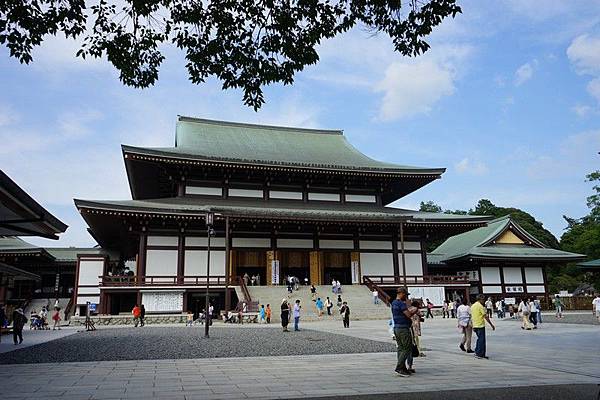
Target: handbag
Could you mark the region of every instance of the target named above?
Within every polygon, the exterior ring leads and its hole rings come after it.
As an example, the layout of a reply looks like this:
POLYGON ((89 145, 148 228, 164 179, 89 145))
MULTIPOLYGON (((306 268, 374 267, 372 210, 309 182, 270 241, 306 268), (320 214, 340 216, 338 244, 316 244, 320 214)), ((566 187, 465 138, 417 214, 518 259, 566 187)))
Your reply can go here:
POLYGON ((418 347, 414 342, 411 347, 412 347, 411 352, 412 350, 412 356, 414 357, 418 357, 420 354, 418 347))

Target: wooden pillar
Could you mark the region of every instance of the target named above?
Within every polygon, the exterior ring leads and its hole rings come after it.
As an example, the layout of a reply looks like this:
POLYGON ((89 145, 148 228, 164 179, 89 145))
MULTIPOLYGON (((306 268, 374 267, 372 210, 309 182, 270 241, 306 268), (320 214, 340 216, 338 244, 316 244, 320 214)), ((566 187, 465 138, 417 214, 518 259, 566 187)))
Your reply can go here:
POLYGON ((139 242, 138 257, 137 270, 136 274, 138 277, 145 276, 146 270, 146 251, 147 235, 144 233, 140 234, 139 242))
POLYGON ((323 254, 319 251, 310 251, 310 283, 316 285, 322 285, 323 277, 323 254))
POLYGON ((181 284, 184 283, 185 268, 184 264, 185 260, 185 235, 179 235, 178 246, 177 270, 177 283, 181 284))
POLYGON ((230 246, 230 235, 229 218, 228 215, 225 219, 225 311, 230 311, 231 295, 229 289, 231 273, 231 269, 230 265, 231 261, 230 246))
POLYGON ((407 287, 406 280, 406 265, 405 258, 404 237, 404 225, 401 221, 400 226, 400 248, 401 254, 402 268, 402 272, 404 283, 404 287, 407 287))
POLYGON ((272 273, 272 262, 277 259, 276 258, 276 251, 274 250, 270 250, 266 252, 266 277, 265 277, 267 286, 271 286, 272 285, 272 281, 271 277, 272 273))
POLYGON ((358 251, 352 251, 350 254, 351 265, 351 269, 353 263, 357 263, 358 265, 358 270, 357 275, 358 284, 362 284, 362 273, 360 263, 360 252, 358 251))
POLYGON ((399 282, 400 270, 398 258, 398 235, 395 231, 392 234, 392 256, 393 268, 394 282, 399 282))

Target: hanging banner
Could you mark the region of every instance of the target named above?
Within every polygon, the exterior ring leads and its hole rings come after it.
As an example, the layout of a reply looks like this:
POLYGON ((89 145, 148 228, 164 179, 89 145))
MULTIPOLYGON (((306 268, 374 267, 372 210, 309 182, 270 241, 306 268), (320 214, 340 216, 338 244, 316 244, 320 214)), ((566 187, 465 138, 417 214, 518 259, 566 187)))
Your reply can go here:
POLYGON ((279 285, 280 275, 280 264, 279 260, 272 260, 271 271, 271 284, 274 285, 279 285))
POLYGON ((357 261, 352 261, 351 263, 352 283, 355 284, 359 284, 360 282, 359 266, 359 262, 357 261))

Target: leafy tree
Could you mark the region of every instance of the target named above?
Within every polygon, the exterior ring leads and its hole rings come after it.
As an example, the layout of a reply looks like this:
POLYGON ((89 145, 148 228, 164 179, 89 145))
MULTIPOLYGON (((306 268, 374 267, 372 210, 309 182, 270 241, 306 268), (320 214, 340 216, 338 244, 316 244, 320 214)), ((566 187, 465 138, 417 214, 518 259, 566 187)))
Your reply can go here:
POLYGON ((417 56, 427 51, 430 46, 424 39, 448 16, 455 17, 461 10, 454 0, 409 0, 402 4, 401 0, 209 0, 202 1, 182 0, 131 0, 119 1, 120 7, 107 0, 93 0, 88 10, 85 0, 10 0, 0 2, 0 43, 8 48, 11 56, 23 63, 32 62, 32 49, 42 44, 46 36, 62 34, 69 38, 84 37, 83 44, 77 55, 81 57, 106 57, 120 73, 120 80, 126 85, 143 89, 154 84, 158 78, 159 68, 165 57, 160 49, 166 44, 173 44, 185 52, 189 79, 197 85, 212 76, 221 80, 223 89, 242 88, 244 104, 257 110, 264 102, 262 87, 274 83, 292 84, 296 73, 320 60, 316 48, 321 42, 359 25, 375 33, 383 33, 389 36, 396 51, 405 56, 417 56))
POLYGON ((421 202, 420 205, 419 211, 428 212, 442 213, 443 211, 442 207, 438 205, 434 202, 430 200, 430 201, 425 202, 421 202))

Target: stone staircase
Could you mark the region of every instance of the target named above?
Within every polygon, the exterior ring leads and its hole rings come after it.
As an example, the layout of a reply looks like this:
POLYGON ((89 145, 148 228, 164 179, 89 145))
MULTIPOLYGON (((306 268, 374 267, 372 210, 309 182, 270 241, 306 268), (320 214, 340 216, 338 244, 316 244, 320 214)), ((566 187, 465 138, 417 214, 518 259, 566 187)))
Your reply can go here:
MULTIPOLYGON (((48 303, 47 299, 32 299, 24 311, 25 317, 29 318, 31 311, 35 310, 39 313, 44 305, 45 307, 48 303)), ((69 302, 71 298, 59 298, 59 305, 60 309, 59 314, 61 318, 61 325, 68 324, 68 321, 65 321, 65 314, 64 316, 65 309, 69 302)), ((51 318, 54 313, 54 309, 55 299, 51 298, 50 301, 50 306, 48 312, 48 319, 47 321, 50 327, 54 323, 51 318)))
MULTIPOLYGON (((286 286, 247 286, 253 302, 258 301, 260 305, 270 304, 272 309, 272 321, 280 322, 280 307, 283 297, 292 303, 299 299, 302 307, 301 319, 305 321, 311 321, 318 320, 318 316, 315 304, 311 299, 310 286, 300 286, 298 291, 288 294, 286 286)), ((351 320, 388 319, 391 314, 389 307, 384 304, 380 301, 379 304, 374 304, 371 293, 367 287, 363 285, 347 285, 342 287, 342 300, 347 302, 351 312, 351 320)), ((325 302, 326 297, 329 296, 334 305, 332 309, 332 316, 327 316, 325 308, 323 319, 341 319, 337 305, 337 295, 332 294, 330 286, 316 286, 317 290, 317 297, 319 297, 325 302)), ((236 290, 239 299, 245 298, 237 285, 236 290)))

